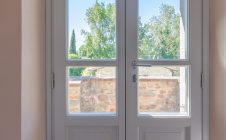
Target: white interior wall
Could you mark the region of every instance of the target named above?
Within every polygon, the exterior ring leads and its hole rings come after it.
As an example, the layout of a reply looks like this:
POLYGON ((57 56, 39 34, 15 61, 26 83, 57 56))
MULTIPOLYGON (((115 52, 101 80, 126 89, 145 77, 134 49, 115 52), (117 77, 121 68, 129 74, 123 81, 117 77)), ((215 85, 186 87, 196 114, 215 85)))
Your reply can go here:
MULTIPOLYGON (((44 9, 45 9, 44 0, 23 0, 23 33, 21 37, 21 1, 0 0, 0 5, 0 69, 0 110, 1 114, 0 119, 0 140, 21 140, 21 95, 22 94, 22 140, 45 140, 45 107, 44 84, 44 40, 45 31, 44 22, 45 18, 44 9), (22 92, 21 91, 21 51, 23 55, 22 70, 22 92), (23 50, 21 50, 21 41, 23 35, 23 50)), ((211 71, 210 84, 211 100, 210 104, 211 118, 211 140, 221 140, 226 139, 226 133, 224 132, 226 129, 226 111, 225 107, 226 99, 226 48, 226 0, 211 0, 210 9, 210 29, 211 61, 210 65, 211 71)))
POLYGON ((211 45, 210 54, 210 88, 210 111, 211 115, 210 121, 211 119, 210 126, 210 134, 211 140, 225 140, 226 138, 226 132, 225 134, 226 126, 226 72, 226 1, 224 0, 211 0, 210 7, 210 47, 211 45))
POLYGON ((12 1, 8 0, 0 0, 0 140, 20 140, 21 121, 21 106, 20 108, 21 100, 21 44, 21 8, 20 3, 21 5, 21 0, 12 1))
POLYGON ((46 140, 46 128, 45 124, 46 122, 45 107, 46 103, 45 96, 45 0, 22 0, 22 93, 21 91, 22 97, 22 135, 21 140, 46 140))

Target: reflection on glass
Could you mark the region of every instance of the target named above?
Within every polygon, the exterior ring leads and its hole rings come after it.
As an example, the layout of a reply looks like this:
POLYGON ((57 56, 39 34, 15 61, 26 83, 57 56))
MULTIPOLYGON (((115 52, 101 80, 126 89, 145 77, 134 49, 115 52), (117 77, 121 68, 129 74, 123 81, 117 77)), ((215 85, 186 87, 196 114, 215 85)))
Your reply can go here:
POLYGON ((115 1, 113 0, 69 0, 68 5, 69 9, 68 14, 68 43, 68 59, 74 60, 75 59, 116 59, 116 12, 115 1))
POLYGON ((71 115, 75 114, 94 113, 106 113, 115 114, 116 112, 116 81, 115 83, 116 72, 115 67, 68 67, 68 80, 67 84, 68 90, 67 98, 68 102, 68 113, 71 115))
POLYGON ((168 115, 169 113, 186 114, 187 116, 188 110, 188 67, 170 66, 158 66, 156 67, 139 67, 139 71, 138 94, 138 107, 139 113, 140 115, 144 114, 163 113, 163 115, 168 115))
POLYGON ((150 60, 168 60, 183 59, 187 59, 186 38, 186 27, 187 21, 186 16, 187 18, 186 11, 186 0, 139 0, 139 10, 138 33, 138 55, 139 59, 150 60))

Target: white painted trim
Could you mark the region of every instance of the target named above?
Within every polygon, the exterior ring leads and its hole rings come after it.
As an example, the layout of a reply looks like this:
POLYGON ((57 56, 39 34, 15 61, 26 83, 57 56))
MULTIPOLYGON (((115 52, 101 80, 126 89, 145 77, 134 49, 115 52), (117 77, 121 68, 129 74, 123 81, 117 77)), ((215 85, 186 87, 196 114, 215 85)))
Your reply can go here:
MULTIPOLYGON (((89 60, 77 60, 75 61, 69 61, 65 62, 65 66, 71 65, 69 66, 117 66, 118 63, 117 60, 93 60, 95 61, 89 60)), ((159 66, 163 65, 164 66, 170 65, 181 66, 186 65, 190 65, 192 64, 188 61, 180 60, 170 61, 172 60, 167 61, 167 60, 162 61, 164 60, 156 61, 157 60, 152 61, 142 60, 138 60, 137 63, 141 64, 139 65, 145 64, 143 65, 148 64, 155 66, 153 65, 159 66)), ((132 66, 132 63, 131 64, 132 66)))
POLYGON ((65 62, 65 66, 117 66, 118 63, 117 60, 111 60, 113 61, 109 60, 110 61, 104 60, 99 60, 95 61, 97 60, 91 61, 93 60, 88 61, 84 60, 77 60, 75 61, 69 61, 65 62))
MULTIPOLYGON (((203 140, 209 140, 209 0, 203 0, 203 63, 204 84, 203 93, 203 140)), ((46 0, 46 18, 45 16, 46 22, 46 72, 46 98, 47 104, 46 111, 47 123, 46 121, 47 135, 47 140, 51 140, 52 138, 52 134, 51 129, 52 123, 51 114, 52 109, 51 108, 52 104, 51 91, 51 83, 50 76, 51 78, 52 58, 51 50, 52 36, 51 34, 52 30, 52 22, 52 5, 51 0, 46 0)))
POLYGON ((202 1, 203 9, 203 20, 202 18, 203 26, 203 36, 202 34, 203 40, 203 51, 202 49, 203 55, 203 62, 202 60, 203 66, 202 65, 203 69, 204 80, 203 93, 203 113, 202 111, 203 119, 203 125, 202 123, 203 131, 203 140, 208 140, 210 139, 209 134, 209 123, 210 119, 209 102, 209 65, 210 67, 209 62, 210 62, 209 59, 209 10, 210 12, 209 4, 209 0, 204 0, 202 1))
MULTIPOLYGON (((121 119, 116 120, 116 119, 111 117, 105 118, 94 118, 97 116, 91 117, 96 120, 86 122, 90 119, 86 117, 79 118, 76 116, 76 122, 70 119, 75 117, 66 117, 65 122, 69 121, 76 125, 88 125, 92 123, 97 125, 98 124, 105 122, 105 124, 110 123, 109 125, 116 125, 120 126, 118 135, 120 140, 125 140, 125 114, 124 116, 125 108, 125 71, 120 70, 125 67, 125 36, 124 31, 125 27, 124 22, 125 24, 125 0, 117 1, 117 12, 122 13, 117 15, 117 26, 118 24, 117 30, 121 32, 117 34, 118 37, 117 44, 121 51, 118 50, 118 57, 123 58, 122 61, 86 61, 88 60, 80 61, 71 61, 66 63, 62 61, 63 55, 58 52, 63 52, 62 48, 59 50, 52 47, 56 43, 55 41, 61 40, 61 43, 66 43, 62 39, 63 37, 58 34, 53 34, 60 31, 55 27, 59 26, 59 22, 54 22, 59 20, 61 25, 65 25, 62 19, 58 19, 64 16, 66 11, 62 9, 62 5, 66 6, 62 1, 58 0, 46 0, 46 26, 47 24, 46 34, 48 35, 46 39, 47 40, 46 44, 47 60, 46 59, 47 64, 51 64, 46 66, 46 74, 47 72, 46 80, 50 83, 47 88, 47 100, 48 104, 47 111, 47 122, 48 120, 47 129, 48 129, 47 134, 47 140, 53 140, 56 134, 57 135, 56 139, 62 139, 63 135, 58 134, 58 132, 63 132, 61 128, 57 129, 57 133, 53 132, 55 128, 53 121, 60 122, 55 120, 62 120, 62 114, 64 114, 62 111, 62 102, 58 108, 60 110, 61 118, 58 117, 59 111, 58 113, 54 112, 54 102, 60 102, 52 100, 62 98, 62 96, 54 93, 54 90, 59 91, 59 84, 61 87, 63 82, 59 80, 56 82, 56 88, 52 90, 51 87, 51 81, 50 79, 52 70, 56 73, 56 78, 61 79, 62 77, 62 68, 68 65, 77 66, 94 65, 113 66, 117 66, 122 68, 118 70, 119 77, 118 84, 122 86, 122 88, 118 89, 118 92, 123 93, 118 95, 119 99, 120 108, 117 109, 121 119), (54 61, 61 64, 54 65, 54 61), (59 17, 55 15, 56 10, 59 16, 59 17), (61 73, 61 78, 59 78, 59 73, 61 73), (59 7, 59 11, 55 9, 59 7), (63 10, 63 15, 62 13, 63 10)), ((60 30, 65 32, 66 29, 62 29, 60 30)), ((59 123, 58 126, 62 126, 59 123)), ((62 91, 62 86, 61 88, 62 91)))
POLYGON ((138 62, 137 60, 138 64, 144 64, 157 65, 161 65, 165 66, 169 65, 173 66, 172 65, 179 66, 182 65, 180 66, 187 65, 191 65, 191 62, 189 61, 180 60, 172 61, 168 60, 170 61, 165 60, 155 61, 150 61, 138 60, 138 62))
POLYGON ((45 74, 46 76, 46 112, 46 139, 48 140, 52 140, 52 100, 51 93, 52 95, 51 82, 52 62, 52 46, 51 48, 52 40, 52 0, 46 0, 45 3, 45 27, 46 37, 45 41, 46 49, 45 48, 46 52, 45 54, 46 60, 46 66, 45 64, 46 70, 45 74))

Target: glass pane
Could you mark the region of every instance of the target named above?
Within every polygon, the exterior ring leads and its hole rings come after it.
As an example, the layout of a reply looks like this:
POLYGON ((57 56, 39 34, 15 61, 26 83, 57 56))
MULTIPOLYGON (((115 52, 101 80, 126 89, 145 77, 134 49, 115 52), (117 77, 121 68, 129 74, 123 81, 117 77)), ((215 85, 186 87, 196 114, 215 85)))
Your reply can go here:
POLYGON ((186 13, 187 5, 186 0, 139 0, 139 10, 138 33, 138 58, 145 60, 167 60, 184 59, 188 59, 188 51, 186 46, 187 26, 186 28, 187 22, 187 11, 186 13))
POLYGON ((67 96, 68 100, 68 111, 69 115, 77 114, 80 115, 88 113, 89 114, 95 113, 116 114, 116 71, 115 67, 68 67, 68 84, 67 82, 68 92, 67 96))
POLYGON ((116 59, 116 9, 114 0, 68 0, 68 53, 68 59, 72 60, 79 59, 116 59))
POLYGON ((167 115, 165 116, 172 114, 184 115, 188 115, 188 76, 189 78, 188 71, 188 67, 186 66, 181 67, 179 66, 158 66, 154 67, 139 67, 138 95, 139 99, 138 104, 139 108, 138 108, 140 116, 141 115, 152 115, 156 114, 161 115, 167 115))

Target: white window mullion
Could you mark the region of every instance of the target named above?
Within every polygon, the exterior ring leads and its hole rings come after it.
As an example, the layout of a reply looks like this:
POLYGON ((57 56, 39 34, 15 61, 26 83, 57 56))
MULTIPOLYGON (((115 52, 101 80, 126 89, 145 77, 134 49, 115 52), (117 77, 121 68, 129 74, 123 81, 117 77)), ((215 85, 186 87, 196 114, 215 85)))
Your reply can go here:
POLYGON ((118 62, 116 61, 104 61, 106 60, 100 61, 93 61, 87 60, 89 61, 81 60, 77 60, 75 61, 66 61, 65 64, 67 66, 117 66, 118 64, 118 62))

